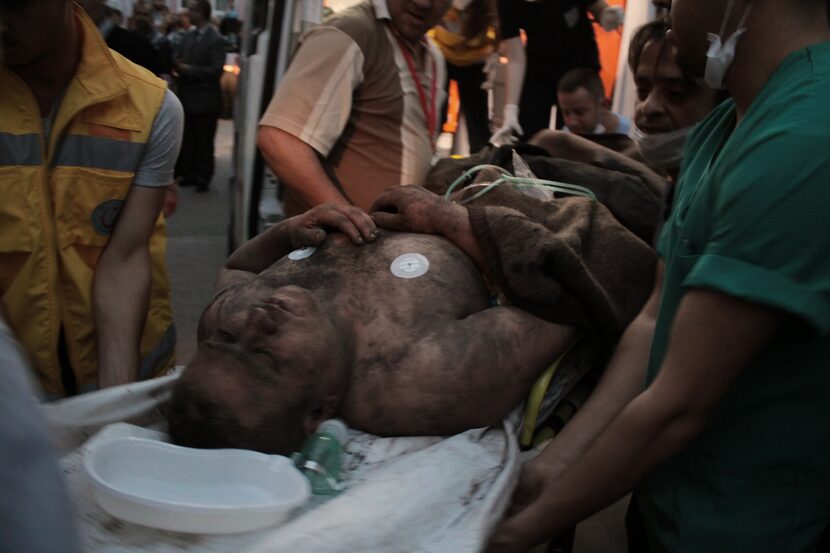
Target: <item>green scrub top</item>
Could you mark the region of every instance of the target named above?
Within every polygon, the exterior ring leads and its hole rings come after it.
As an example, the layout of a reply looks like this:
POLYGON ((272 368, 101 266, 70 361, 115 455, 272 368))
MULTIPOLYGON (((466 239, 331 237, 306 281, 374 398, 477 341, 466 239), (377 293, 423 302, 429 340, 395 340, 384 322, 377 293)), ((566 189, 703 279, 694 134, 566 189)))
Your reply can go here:
POLYGON ((664 358, 673 320, 684 293, 690 289, 708 289, 776 308, 791 315, 781 332, 765 346, 719 403, 705 431, 687 449, 662 465, 639 485, 637 495, 653 551, 778 553, 812 551, 822 530, 830 524, 830 43, 823 43, 792 53, 780 66, 736 127, 736 106, 731 100, 716 108, 688 138, 675 208, 661 235, 657 250, 667 266, 647 380, 653 381, 664 358))

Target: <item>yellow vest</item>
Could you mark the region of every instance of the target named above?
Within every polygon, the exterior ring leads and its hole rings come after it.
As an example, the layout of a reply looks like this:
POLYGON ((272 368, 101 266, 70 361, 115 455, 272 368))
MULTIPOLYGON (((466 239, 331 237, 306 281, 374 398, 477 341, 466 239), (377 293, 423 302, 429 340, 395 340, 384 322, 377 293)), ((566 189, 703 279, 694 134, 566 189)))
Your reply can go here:
MULTIPOLYGON (((69 358, 80 392, 97 388, 97 346, 92 304, 93 275, 98 258, 105 247, 119 211, 127 195, 166 92, 165 82, 108 49, 93 22, 75 5, 82 43, 80 63, 55 115, 47 144, 38 105, 32 92, 16 74, 0 67, 0 270, 0 294, 12 328, 28 352, 46 394, 52 396, 64 396, 58 352, 59 334, 64 329, 69 358)), ((166 232, 164 221, 160 215, 150 242, 152 281, 149 310, 141 341, 141 379, 160 374, 174 365, 175 330, 173 326, 168 275, 165 263, 166 232)))
POLYGON ((496 29, 491 25, 476 37, 465 37, 461 31, 464 24, 463 12, 454 7, 450 7, 439 24, 429 31, 429 35, 436 43, 447 61, 451 64, 457 66, 465 66, 484 62, 489 54, 495 51, 498 41, 496 29))

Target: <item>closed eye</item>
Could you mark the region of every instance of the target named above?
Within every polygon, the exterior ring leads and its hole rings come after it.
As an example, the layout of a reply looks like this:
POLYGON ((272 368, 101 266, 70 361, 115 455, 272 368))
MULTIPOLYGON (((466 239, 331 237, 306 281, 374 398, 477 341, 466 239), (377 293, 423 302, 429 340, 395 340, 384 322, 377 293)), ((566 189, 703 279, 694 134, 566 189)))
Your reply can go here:
POLYGON ((269 362, 274 364, 275 366, 279 366, 280 362, 276 355, 271 351, 267 349, 262 348, 252 349, 251 353, 257 356, 263 356, 268 358, 269 362))
POLYGON ((213 337, 213 339, 222 343, 236 343, 238 340, 236 336, 232 333, 226 330, 220 328, 216 330, 213 337))

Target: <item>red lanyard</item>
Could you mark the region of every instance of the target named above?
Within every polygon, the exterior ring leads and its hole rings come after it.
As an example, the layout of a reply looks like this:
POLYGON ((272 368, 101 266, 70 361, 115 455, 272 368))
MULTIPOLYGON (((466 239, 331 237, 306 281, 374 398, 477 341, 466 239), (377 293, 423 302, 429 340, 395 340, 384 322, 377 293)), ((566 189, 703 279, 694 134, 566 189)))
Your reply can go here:
POLYGON ((437 112, 435 104, 437 89, 436 61, 434 57, 430 55, 432 63, 431 66, 432 71, 431 80, 431 97, 428 105, 425 91, 418 74, 412 56, 407 47, 401 39, 396 36, 401 50, 418 91, 422 109, 427 122, 427 127, 432 148, 434 151, 436 146, 435 141, 435 133, 437 125, 437 112))

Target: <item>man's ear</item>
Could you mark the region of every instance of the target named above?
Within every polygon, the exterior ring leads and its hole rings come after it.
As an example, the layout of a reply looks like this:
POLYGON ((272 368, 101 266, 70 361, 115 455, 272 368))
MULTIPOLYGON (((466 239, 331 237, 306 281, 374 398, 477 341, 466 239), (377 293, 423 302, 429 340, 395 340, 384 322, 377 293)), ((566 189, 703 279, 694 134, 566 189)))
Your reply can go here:
POLYGON ((308 435, 314 433, 319 425, 324 421, 335 417, 338 413, 341 397, 336 394, 330 394, 321 399, 317 404, 312 406, 306 413, 304 421, 304 427, 308 435))

